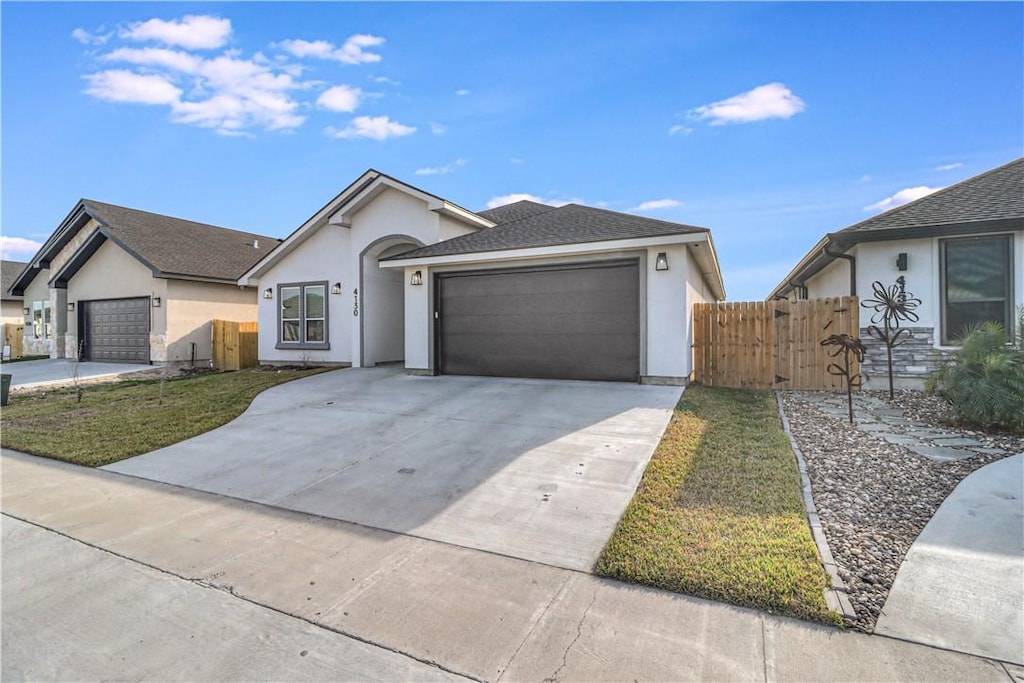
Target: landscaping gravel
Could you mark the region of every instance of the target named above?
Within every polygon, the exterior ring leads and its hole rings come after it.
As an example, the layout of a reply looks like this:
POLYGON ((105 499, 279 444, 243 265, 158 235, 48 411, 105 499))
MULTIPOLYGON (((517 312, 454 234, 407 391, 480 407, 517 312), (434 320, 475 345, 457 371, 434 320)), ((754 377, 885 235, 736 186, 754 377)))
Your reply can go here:
POLYGON ((929 395, 921 391, 897 390, 892 401, 888 397, 888 392, 874 391, 863 393, 880 398, 901 409, 910 420, 924 423, 930 426, 949 430, 984 443, 987 446, 1004 450, 1013 453, 1024 452, 1024 435, 1018 435, 996 431, 982 431, 959 425, 949 401, 938 395, 929 395))
MULTIPOLYGON (((903 446, 884 441, 818 409, 822 395, 809 392, 785 392, 782 397, 792 432, 806 460, 813 496, 831 552, 839 567, 839 574, 846 586, 857 617, 846 622, 858 630, 872 632, 904 556, 938 507, 961 480, 975 470, 1008 454, 977 454, 957 461, 941 462, 917 455, 903 446)), ((901 392, 893 403, 907 412, 909 420, 932 425, 988 443, 1012 453, 1024 450, 1021 437, 964 432, 942 422, 948 414, 937 398, 913 392, 901 392)))

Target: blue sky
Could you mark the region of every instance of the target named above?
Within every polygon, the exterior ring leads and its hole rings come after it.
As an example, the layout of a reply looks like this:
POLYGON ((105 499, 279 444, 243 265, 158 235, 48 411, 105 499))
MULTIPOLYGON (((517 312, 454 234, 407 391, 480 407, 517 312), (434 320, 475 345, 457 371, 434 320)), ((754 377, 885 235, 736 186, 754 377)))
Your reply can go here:
POLYGON ((550 202, 575 202, 712 228, 730 300, 762 299, 822 234, 1024 155, 1024 5, 1019 3, 731 4, 127 3, 2 3, 2 225, 4 258, 28 259, 81 196, 273 236, 285 236, 367 168, 373 167, 476 211, 519 194, 550 202))

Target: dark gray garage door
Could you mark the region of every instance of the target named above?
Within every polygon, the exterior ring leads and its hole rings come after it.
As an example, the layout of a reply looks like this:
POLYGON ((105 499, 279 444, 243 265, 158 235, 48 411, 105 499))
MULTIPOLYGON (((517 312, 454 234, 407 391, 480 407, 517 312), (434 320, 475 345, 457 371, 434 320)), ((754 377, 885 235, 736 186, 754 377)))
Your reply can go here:
POLYGON ((150 360, 149 323, 149 298, 135 298, 131 299, 105 300, 81 302, 80 338, 84 340, 83 359, 95 361, 138 362, 147 364, 150 360))
POLYGON ((444 374, 598 380, 637 381, 639 374, 639 274, 636 260, 584 265, 450 274, 438 275, 436 294, 439 314, 437 341, 438 368, 444 374))

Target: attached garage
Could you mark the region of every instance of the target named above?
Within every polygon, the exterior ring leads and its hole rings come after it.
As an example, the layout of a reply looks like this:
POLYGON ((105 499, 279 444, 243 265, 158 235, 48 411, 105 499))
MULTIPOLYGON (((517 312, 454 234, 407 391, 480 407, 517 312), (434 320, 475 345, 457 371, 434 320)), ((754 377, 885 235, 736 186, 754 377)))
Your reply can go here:
POLYGON ((150 363, 150 321, 149 317, 150 301, 148 297, 90 301, 82 302, 79 316, 80 332, 79 339, 83 340, 82 356, 83 360, 102 361, 150 363))
POLYGON ((638 260, 621 261, 438 274, 436 287, 438 319, 436 344, 437 368, 444 374, 638 382, 640 372, 640 301, 638 260))

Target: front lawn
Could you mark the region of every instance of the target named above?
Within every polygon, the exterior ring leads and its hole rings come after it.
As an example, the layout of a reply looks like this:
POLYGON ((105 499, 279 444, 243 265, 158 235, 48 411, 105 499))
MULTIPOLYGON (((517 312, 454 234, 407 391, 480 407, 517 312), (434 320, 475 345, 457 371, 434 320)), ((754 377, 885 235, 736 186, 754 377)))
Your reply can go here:
POLYGON ((823 593, 828 583, 805 517, 796 462, 787 438, 781 428, 773 392, 693 387, 687 388, 628 508, 596 564, 595 571, 606 576, 795 617, 831 623, 842 623, 826 606, 823 593))
POLYGON ((74 388, 11 396, 9 405, 3 408, 0 443, 3 447, 88 466, 101 466, 176 443, 225 424, 243 412, 257 394, 275 385, 323 371, 319 368, 305 369, 255 369, 165 379, 161 387, 161 379, 129 380, 108 384, 84 386, 81 402, 76 402, 74 388))

